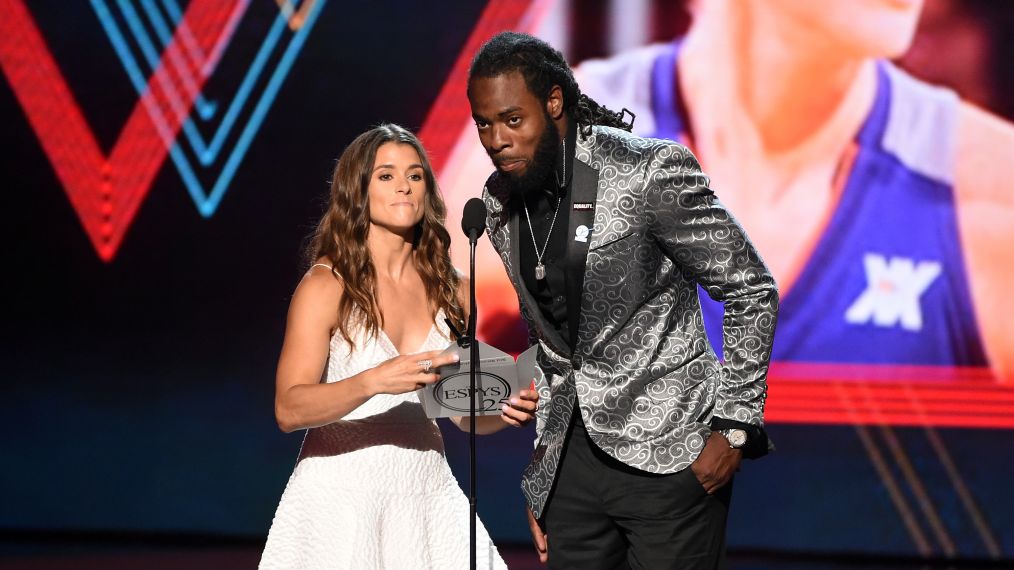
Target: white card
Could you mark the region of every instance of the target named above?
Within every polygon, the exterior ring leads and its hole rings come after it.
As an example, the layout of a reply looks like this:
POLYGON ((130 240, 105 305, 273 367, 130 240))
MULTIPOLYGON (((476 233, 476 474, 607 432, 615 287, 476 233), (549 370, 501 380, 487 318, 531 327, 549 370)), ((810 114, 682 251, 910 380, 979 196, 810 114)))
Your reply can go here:
MULTIPOLYGON (((479 364, 476 375, 475 407, 477 416, 501 414, 501 406, 521 389, 528 387, 531 381, 531 371, 525 381, 519 379, 517 366, 511 355, 479 341, 479 364)), ((444 352, 458 351, 459 362, 439 368, 440 380, 417 391, 427 416, 431 418, 469 415, 470 411, 470 349, 460 347, 454 342, 444 352)))

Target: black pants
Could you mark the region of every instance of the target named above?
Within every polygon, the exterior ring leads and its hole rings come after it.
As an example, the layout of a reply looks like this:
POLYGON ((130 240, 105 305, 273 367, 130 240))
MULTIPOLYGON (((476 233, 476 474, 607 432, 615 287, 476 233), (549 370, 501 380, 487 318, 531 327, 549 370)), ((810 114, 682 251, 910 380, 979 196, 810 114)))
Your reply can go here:
POLYGON ((668 475, 655 475, 629 467, 607 455, 591 442, 581 420, 577 419, 571 426, 567 444, 562 455, 556 483, 542 520, 548 539, 548 567, 555 570, 672 569, 712 570, 724 567, 725 529, 731 493, 731 483, 710 496, 705 492, 690 468, 668 475))

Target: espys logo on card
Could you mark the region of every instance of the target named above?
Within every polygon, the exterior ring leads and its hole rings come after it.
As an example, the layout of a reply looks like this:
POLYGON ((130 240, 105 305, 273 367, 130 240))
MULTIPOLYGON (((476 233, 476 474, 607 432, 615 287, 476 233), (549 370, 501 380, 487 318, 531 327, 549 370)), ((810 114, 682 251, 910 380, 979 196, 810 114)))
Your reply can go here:
MULTIPOLYGON (((470 373, 466 371, 443 378, 434 386, 433 393, 438 403, 444 407, 458 412, 469 413, 470 373)), ((511 396, 511 386, 503 377, 487 372, 478 372, 477 377, 477 383, 482 382, 485 386, 477 387, 476 394, 476 411, 493 411, 505 400, 511 396)))

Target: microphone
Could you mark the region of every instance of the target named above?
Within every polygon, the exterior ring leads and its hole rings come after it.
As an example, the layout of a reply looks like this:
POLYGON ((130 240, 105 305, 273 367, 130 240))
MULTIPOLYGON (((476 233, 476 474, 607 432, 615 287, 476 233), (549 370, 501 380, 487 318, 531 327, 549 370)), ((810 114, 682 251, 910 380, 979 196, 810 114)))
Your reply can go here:
POLYGON ((461 223, 463 232, 469 237, 470 242, 474 245, 478 239, 485 231, 487 210, 483 201, 479 198, 471 198, 465 204, 461 223))

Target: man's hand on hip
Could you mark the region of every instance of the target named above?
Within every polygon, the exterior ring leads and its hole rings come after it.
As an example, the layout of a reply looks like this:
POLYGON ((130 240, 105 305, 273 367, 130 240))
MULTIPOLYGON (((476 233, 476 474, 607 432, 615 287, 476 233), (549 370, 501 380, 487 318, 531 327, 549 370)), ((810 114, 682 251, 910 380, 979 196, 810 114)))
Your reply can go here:
POLYGON ((712 432, 704 448, 696 460, 690 467, 697 478, 708 494, 712 494, 730 481, 734 473, 739 467, 742 457, 742 450, 731 448, 727 439, 720 432, 712 432))

